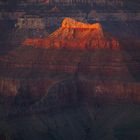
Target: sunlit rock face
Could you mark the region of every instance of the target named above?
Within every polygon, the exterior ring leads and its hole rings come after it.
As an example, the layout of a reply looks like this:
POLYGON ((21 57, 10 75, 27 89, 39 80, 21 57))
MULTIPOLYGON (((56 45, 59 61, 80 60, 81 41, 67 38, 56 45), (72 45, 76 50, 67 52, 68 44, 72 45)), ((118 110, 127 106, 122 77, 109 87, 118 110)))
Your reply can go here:
POLYGON ((27 39, 23 42, 23 46, 31 46, 45 48, 56 48, 60 49, 61 48, 80 49, 101 49, 106 48, 114 50, 119 50, 120 48, 119 42, 114 38, 103 31, 101 24, 97 23, 95 24, 90 24, 82 23, 70 18, 65 18, 62 23, 61 27, 50 35, 48 38, 40 39, 27 39))

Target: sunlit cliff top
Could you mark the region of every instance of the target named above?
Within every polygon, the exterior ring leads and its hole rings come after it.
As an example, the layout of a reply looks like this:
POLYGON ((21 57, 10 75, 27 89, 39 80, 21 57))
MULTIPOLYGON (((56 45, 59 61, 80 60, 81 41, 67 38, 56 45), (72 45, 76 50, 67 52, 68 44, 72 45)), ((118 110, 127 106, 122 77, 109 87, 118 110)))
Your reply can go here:
POLYGON ((71 18, 65 18, 62 23, 62 26, 60 27, 65 28, 85 28, 89 29, 87 28, 92 29, 97 29, 101 30, 102 28, 100 23, 91 24, 79 22, 71 18))

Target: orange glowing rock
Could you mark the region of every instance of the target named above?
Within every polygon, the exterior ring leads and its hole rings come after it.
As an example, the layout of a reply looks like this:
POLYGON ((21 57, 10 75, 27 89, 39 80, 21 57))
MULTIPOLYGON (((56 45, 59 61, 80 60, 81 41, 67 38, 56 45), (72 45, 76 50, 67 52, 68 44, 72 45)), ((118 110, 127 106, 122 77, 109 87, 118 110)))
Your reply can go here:
POLYGON ((43 42, 45 41, 42 39, 27 39, 23 42, 23 46, 40 46, 44 45, 43 42))
POLYGON ((65 28, 76 28, 89 29, 96 29, 101 30, 102 28, 100 24, 99 23, 93 24, 88 24, 76 21, 76 20, 69 18, 65 18, 62 23, 62 26, 60 27, 65 28))
POLYGON ((106 48, 115 50, 119 50, 120 48, 119 42, 116 39, 109 36, 104 35, 104 33, 101 24, 99 23, 92 24, 82 23, 70 18, 65 18, 62 23, 61 27, 51 34, 48 38, 40 39, 27 39, 23 42, 23 46, 31 46, 45 48, 62 48, 81 49, 101 49, 106 48))

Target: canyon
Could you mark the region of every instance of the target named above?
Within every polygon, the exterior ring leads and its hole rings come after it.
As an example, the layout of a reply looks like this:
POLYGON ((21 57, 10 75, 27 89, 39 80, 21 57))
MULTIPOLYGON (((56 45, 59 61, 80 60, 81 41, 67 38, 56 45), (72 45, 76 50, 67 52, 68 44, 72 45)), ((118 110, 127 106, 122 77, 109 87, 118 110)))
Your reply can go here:
MULTIPOLYGON (((0 109, 0 129, 10 140, 29 139, 33 139, 37 140, 46 138, 48 140, 91 140, 95 139, 102 140, 121 140, 122 137, 124 140, 133 139, 139 139, 137 124, 139 124, 139 122, 140 84, 136 79, 139 72, 139 63, 136 64, 133 57, 132 52, 128 53, 128 49, 134 49, 133 45, 129 44, 126 46, 116 37, 107 32, 103 27, 101 23, 89 24, 69 18, 64 18, 60 27, 46 37, 41 38, 37 37, 27 38, 23 41, 19 47, 13 49, 4 55, 0 55, 0 102, 2 107, 0 109)), ((138 58, 139 55, 134 58, 138 58)))
MULTIPOLYGON (((116 98, 120 98, 122 92, 122 98, 126 98, 127 94, 130 101, 130 95, 134 93, 134 102, 139 102, 139 83, 137 83, 130 70, 127 63, 130 63, 132 61, 130 56, 126 55, 122 52, 122 48, 118 40, 113 37, 105 32, 100 24, 88 24, 79 22, 69 18, 64 19, 60 28, 55 31, 46 38, 42 39, 27 39, 23 42, 22 46, 10 52, 6 55, 0 57, 0 64, 1 68, 0 73, 2 77, 0 81, 1 92, 1 96, 15 96, 19 94, 18 90, 20 87, 24 87, 24 82, 30 91, 34 90, 33 84, 37 88, 37 92, 30 92, 33 94, 32 97, 37 96, 35 99, 40 98, 47 93, 47 88, 53 87, 53 83, 60 81, 68 81, 66 80, 75 76, 79 83, 86 86, 82 91, 86 90, 84 94, 88 94, 89 89, 94 96, 95 89, 93 88, 96 82, 102 87, 104 92, 107 93, 107 98, 109 98, 110 94, 113 93, 112 97, 119 96, 116 98), (41 96, 39 91, 40 87, 35 83, 39 81, 38 78, 40 79, 45 78, 44 84, 46 85, 46 89, 42 87, 43 93, 41 96), (48 81, 52 81, 50 85, 48 81), (51 77, 54 75, 53 79, 51 77), (105 92, 104 87, 106 90, 105 92)), ((85 86, 80 86, 79 89, 81 89, 85 86)))

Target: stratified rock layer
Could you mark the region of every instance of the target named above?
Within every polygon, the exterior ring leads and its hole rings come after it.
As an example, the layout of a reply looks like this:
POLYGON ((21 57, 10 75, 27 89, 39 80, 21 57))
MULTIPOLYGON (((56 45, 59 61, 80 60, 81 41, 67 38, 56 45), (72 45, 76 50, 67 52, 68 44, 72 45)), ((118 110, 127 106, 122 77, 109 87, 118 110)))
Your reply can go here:
MULTIPOLYGON (((27 39, 24 43, 27 47, 21 47, 11 52, 4 56, 0 56, 0 78, 1 76, 0 85, 0 95, 9 97, 11 96, 15 97, 19 95, 21 100, 24 92, 30 94, 30 97, 27 96, 26 98, 30 98, 38 100, 48 97, 48 93, 55 96, 61 105, 62 100, 67 104, 67 100, 72 100, 71 95, 76 97, 76 99, 82 96, 87 101, 94 99, 96 93, 103 98, 107 100, 113 101, 119 98, 130 100, 131 96, 133 101, 139 102, 140 100, 138 93, 139 89, 135 80, 132 75, 130 70, 125 63, 132 60, 128 55, 124 55, 119 44, 117 40, 113 38, 109 35, 103 32, 102 26, 98 23, 92 25, 79 22, 72 19, 66 18, 63 22, 61 27, 53 33, 47 38, 38 40, 27 39), (77 85, 70 82, 66 82, 73 77, 75 77, 77 85), (54 93, 51 93, 49 89, 55 89, 54 93), (58 82, 58 86, 55 86, 56 82, 58 82), (14 79, 12 80, 4 80, 6 79, 14 79), (66 81, 63 84, 62 80, 66 81), (77 89, 80 89, 77 94, 77 89), (43 87, 40 85, 45 85, 43 87)), ((74 103, 78 101, 74 99, 74 103)))

